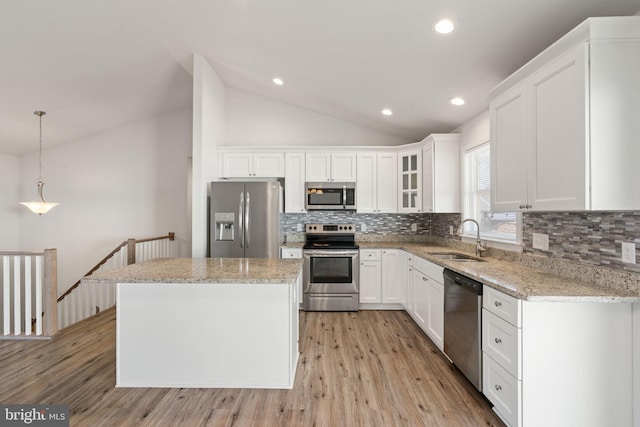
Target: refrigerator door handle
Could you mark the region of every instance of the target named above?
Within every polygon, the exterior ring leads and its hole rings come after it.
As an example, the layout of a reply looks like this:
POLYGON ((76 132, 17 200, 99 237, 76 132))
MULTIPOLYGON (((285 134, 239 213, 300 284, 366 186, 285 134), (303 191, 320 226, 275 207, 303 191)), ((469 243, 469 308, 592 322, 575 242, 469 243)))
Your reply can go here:
POLYGON ((246 247, 249 248, 250 244, 250 229, 251 231, 250 222, 250 194, 248 191, 246 194, 245 221, 246 233, 246 247))
POLYGON ((240 242, 240 247, 244 249, 244 235, 245 231, 244 226, 244 195, 243 191, 240 195, 239 207, 238 216, 239 220, 240 242))

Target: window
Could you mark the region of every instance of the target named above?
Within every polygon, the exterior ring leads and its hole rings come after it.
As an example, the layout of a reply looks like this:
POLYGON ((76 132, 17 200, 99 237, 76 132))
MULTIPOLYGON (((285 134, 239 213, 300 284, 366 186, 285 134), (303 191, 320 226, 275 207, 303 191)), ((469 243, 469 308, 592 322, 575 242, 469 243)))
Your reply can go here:
MULTIPOLYGON (((488 142, 465 151, 464 162, 465 189, 464 200, 464 217, 476 219, 480 225, 481 237, 491 240, 499 240, 513 243, 517 243, 518 231, 518 220, 516 212, 490 212, 490 146, 488 142)), ((476 236, 476 229, 473 223, 467 222, 464 227, 463 234, 472 236, 476 236)))

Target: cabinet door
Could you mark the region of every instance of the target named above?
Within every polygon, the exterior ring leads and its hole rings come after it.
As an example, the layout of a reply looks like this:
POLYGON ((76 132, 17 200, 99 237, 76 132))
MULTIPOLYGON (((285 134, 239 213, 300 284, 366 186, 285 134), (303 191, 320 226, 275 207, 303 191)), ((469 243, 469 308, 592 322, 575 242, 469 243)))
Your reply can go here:
POLYGON ((526 95, 524 85, 520 84, 492 101, 490 105, 490 125, 491 139, 490 143, 491 171, 491 211, 516 211, 524 209, 527 204, 527 167, 526 158, 529 153, 529 144, 526 137, 527 133, 526 95))
POLYGON ((421 150, 413 150, 409 151, 398 153, 398 172, 399 176, 398 207, 398 212, 402 213, 421 212, 422 208, 421 185, 421 150))
POLYGON ((253 153, 245 153, 223 152, 221 154, 221 177, 241 177, 239 178, 251 177, 253 172, 253 153))
POLYGON ((587 60, 588 50, 586 42, 542 69, 530 78, 533 129, 531 133, 532 147, 529 157, 528 178, 528 203, 532 210, 581 210, 586 208, 589 179, 587 175, 588 142, 586 134, 587 119, 589 112, 587 106, 588 91, 587 86, 587 60))
POLYGON ((413 284, 414 280, 414 270, 410 263, 409 258, 412 256, 408 254, 407 259, 406 282, 404 307, 406 312, 413 318, 415 318, 413 307, 414 305, 414 288, 413 284))
POLYGON ((359 303, 381 303, 381 265, 380 261, 361 261, 360 266, 360 280, 359 303))
POLYGON ((414 290, 414 319, 423 330, 426 333, 428 329, 428 315, 429 303, 428 299, 429 295, 428 284, 428 277, 419 271, 414 269, 414 278, 413 282, 414 290))
POLYGON ((290 213, 298 213, 305 212, 305 153, 286 153, 285 158, 285 212, 290 213))
POLYGON ((377 153, 357 153, 356 205, 358 213, 373 213, 377 212, 377 177, 378 173, 377 164, 377 153))
POLYGON ((444 285, 430 278, 428 281, 428 309, 427 334, 442 352, 443 348, 444 318, 444 285))
POLYGON ((331 181, 331 153, 318 153, 306 152, 306 181, 313 182, 331 181))
POLYGON ((434 145, 432 141, 423 147, 422 157, 423 167, 422 165, 423 186, 422 190, 423 202, 423 212, 434 212, 434 176, 435 172, 434 167, 434 145))
POLYGON ((403 256, 404 251, 396 249, 382 249, 382 303, 401 303, 403 299, 403 283, 405 282, 406 270, 406 263, 403 256))
POLYGON ((254 153, 253 164, 253 176, 258 177, 285 177, 285 155, 281 152, 262 152, 258 153, 254 153))
MULTIPOLYGON (((377 158, 377 211, 380 213, 397 213, 397 192, 398 188, 397 181, 397 153, 378 153, 377 158)), ((361 197, 358 193, 357 197, 361 197)))
POLYGON ((356 177, 357 173, 356 166, 356 154, 351 152, 347 153, 339 153, 331 154, 331 180, 338 182, 356 182, 356 177))

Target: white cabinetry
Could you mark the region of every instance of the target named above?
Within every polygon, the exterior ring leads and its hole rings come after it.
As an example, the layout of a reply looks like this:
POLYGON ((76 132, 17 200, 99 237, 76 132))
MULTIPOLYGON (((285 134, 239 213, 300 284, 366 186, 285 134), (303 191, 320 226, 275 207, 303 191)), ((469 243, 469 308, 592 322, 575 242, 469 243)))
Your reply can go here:
POLYGON ((352 152, 336 152, 332 153, 324 152, 306 152, 306 181, 313 182, 324 182, 328 181, 343 182, 356 182, 356 153, 352 152))
POLYGON ((442 351, 444 346, 443 338, 444 334, 444 297, 443 268, 435 264, 418 257, 413 256, 413 318, 438 348, 442 351))
POLYGON ((257 152, 235 151, 220 151, 220 163, 221 177, 235 178, 258 177, 285 177, 285 158, 283 152, 269 151, 257 152))
POLYGON ((492 92, 490 104, 491 132, 491 201, 493 211, 535 210, 542 211, 573 210, 640 210, 640 187, 634 184, 637 161, 640 156, 640 146, 635 142, 640 131, 640 97, 633 95, 640 92, 640 73, 632 71, 640 69, 640 17, 617 17, 613 18, 590 18, 520 69, 492 92))
POLYGON ((422 150, 419 149, 403 151, 398 153, 398 174, 399 178, 398 187, 398 212, 403 213, 422 212, 422 195, 421 191, 422 179, 422 166, 421 162, 422 150))
POLYGON ((393 152, 359 152, 357 155, 357 179, 356 204, 358 213, 397 213, 397 154, 393 152))
POLYGON ((366 250, 360 250, 360 282, 359 301, 361 304, 366 303, 381 303, 382 299, 381 263, 381 250, 377 249, 368 249, 366 250))
POLYGON ((285 190, 284 194, 285 202, 285 213, 300 213, 305 212, 305 153, 301 152, 287 152, 285 155, 285 190))
POLYGON ((414 302, 414 288, 413 284, 414 274, 414 270, 413 263, 414 255, 410 253, 406 253, 406 274, 404 286, 404 299, 402 302, 403 308, 404 306, 406 312, 413 318, 414 316, 413 310, 414 302))
POLYGON ((360 249, 360 304, 378 304, 363 308, 371 308, 392 309, 399 308, 405 297, 405 291, 407 264, 406 252, 398 249, 360 249))
POLYGON ((483 375, 483 393, 495 405, 494 409, 509 426, 568 426, 632 425, 632 373, 631 333, 632 305, 621 303, 520 301, 485 285, 483 299, 482 325, 483 375))
POLYGON ((400 304, 405 299, 404 290, 404 284, 406 280, 406 252, 398 249, 382 249, 382 303, 387 304, 400 304))
POLYGON ((423 180, 422 190, 423 212, 451 213, 460 212, 459 173, 460 156, 459 151, 459 134, 432 134, 423 140, 424 145, 422 153, 422 173, 423 180))

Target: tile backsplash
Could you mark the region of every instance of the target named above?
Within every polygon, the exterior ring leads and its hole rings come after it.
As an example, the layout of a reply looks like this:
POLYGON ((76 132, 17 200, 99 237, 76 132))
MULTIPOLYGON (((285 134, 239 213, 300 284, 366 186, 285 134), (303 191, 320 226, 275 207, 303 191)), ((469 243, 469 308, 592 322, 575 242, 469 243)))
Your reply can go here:
POLYGON ((622 263, 621 242, 635 242, 637 263, 640 262, 640 211, 627 211, 623 212, 540 212, 523 214, 523 243, 525 252, 573 261, 589 265, 605 267, 632 272, 640 272, 640 264, 634 264, 622 263), (532 247, 532 233, 548 234, 549 238, 549 251, 544 251, 532 247))
MULTIPOLYGON (((540 212, 523 214, 523 253, 576 262, 585 265, 636 273, 640 273, 640 211, 628 211, 624 212, 540 212), (621 263, 621 242, 635 242, 637 264, 621 263), (544 251, 532 248, 532 233, 548 234, 549 238, 549 251, 544 251)), ((298 223, 303 228, 305 223, 355 223, 358 235, 357 239, 361 241, 421 241, 430 237, 446 238, 452 240, 461 240, 455 233, 461 221, 460 214, 423 213, 409 214, 360 214, 350 211, 318 211, 305 214, 282 214, 280 224, 288 242, 304 241, 304 231, 298 231, 298 223), (416 224, 416 232, 411 230, 412 224, 416 224), (449 234, 452 226, 455 235, 449 234)))

